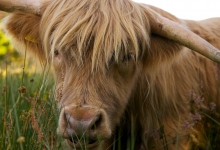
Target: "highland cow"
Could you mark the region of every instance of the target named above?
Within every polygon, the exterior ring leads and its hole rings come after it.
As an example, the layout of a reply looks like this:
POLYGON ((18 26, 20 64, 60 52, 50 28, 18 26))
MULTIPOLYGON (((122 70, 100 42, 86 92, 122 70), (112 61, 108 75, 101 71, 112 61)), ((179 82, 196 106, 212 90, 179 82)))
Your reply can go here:
POLYGON ((214 111, 218 112, 220 104, 219 80, 220 44, 220 18, 215 18, 199 21, 182 20, 158 8, 149 5, 141 4, 128 0, 18 0, 0 0, 0 10, 10 12, 9 16, 4 19, 4 28, 6 33, 11 36, 12 41, 19 50, 27 49, 27 51, 38 58, 43 65, 53 65, 56 82, 56 97, 60 111, 58 127, 58 134, 63 137, 70 148, 99 150, 114 149, 165 149, 205 149, 209 142, 206 138, 207 119, 200 112, 208 114, 210 105, 210 113, 214 111))

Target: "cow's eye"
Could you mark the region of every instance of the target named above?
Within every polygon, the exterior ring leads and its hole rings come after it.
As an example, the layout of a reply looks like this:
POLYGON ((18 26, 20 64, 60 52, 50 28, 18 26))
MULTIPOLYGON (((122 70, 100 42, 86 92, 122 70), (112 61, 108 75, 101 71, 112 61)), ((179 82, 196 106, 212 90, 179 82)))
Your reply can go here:
POLYGON ((123 62, 130 61, 132 58, 132 54, 128 54, 123 57, 123 62))
POLYGON ((57 56, 59 55, 59 51, 58 50, 54 50, 54 55, 57 56))

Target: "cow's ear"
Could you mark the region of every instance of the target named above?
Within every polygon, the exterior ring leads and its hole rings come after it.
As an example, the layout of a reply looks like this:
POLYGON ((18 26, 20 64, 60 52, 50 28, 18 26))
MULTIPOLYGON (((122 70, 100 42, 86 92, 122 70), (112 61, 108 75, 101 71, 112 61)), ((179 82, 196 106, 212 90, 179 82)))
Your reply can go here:
POLYGON ((44 52, 40 38, 39 29, 41 17, 33 14, 29 14, 21 12, 17 12, 11 14, 4 19, 3 20, 3 28, 6 33, 11 39, 12 45, 20 52, 24 54, 26 52, 30 57, 36 56, 41 62, 45 62, 45 52, 44 52))
POLYGON ((148 66, 154 66, 155 68, 155 65, 163 64, 167 62, 173 62, 170 60, 178 59, 180 58, 176 56, 180 56, 177 54, 180 53, 182 48, 183 48, 182 45, 179 44, 173 41, 163 37, 156 35, 151 35, 150 47, 150 51, 149 51, 147 56, 148 56, 145 60, 147 61, 145 65, 148 66))
MULTIPOLYGON (((144 63, 146 68, 147 66, 147 69, 151 69, 153 70, 159 67, 160 66, 155 67, 156 65, 163 64, 167 62, 173 62, 169 60, 174 60, 180 51, 182 47, 182 45, 167 38, 159 35, 151 31, 150 36, 150 42, 149 47, 150 51, 148 51, 146 56, 144 58, 144 63), (150 67, 154 66, 153 67, 153 68, 150 67)), ((146 8, 145 7, 146 16, 148 16, 152 13, 150 12, 153 11, 164 17, 177 23, 181 23, 181 20, 180 20, 171 14, 153 6, 148 5, 146 10, 146 8)))

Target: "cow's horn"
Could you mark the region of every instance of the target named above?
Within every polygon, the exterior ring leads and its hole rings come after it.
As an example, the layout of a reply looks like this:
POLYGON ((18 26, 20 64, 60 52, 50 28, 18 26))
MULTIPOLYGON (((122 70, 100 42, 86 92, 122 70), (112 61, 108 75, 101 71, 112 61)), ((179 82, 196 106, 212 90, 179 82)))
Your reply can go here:
POLYGON ((170 20, 160 15, 153 11, 152 11, 150 17, 149 15, 149 20, 151 28, 152 33, 165 37, 176 42, 193 50, 216 62, 220 63, 220 51, 205 40, 199 36, 192 32, 184 26, 170 20))
POLYGON ((7 12, 11 12, 18 11, 26 12, 40 15, 42 14, 41 9, 41 4, 45 1, 41 0, 0 0, 0 10, 7 12))

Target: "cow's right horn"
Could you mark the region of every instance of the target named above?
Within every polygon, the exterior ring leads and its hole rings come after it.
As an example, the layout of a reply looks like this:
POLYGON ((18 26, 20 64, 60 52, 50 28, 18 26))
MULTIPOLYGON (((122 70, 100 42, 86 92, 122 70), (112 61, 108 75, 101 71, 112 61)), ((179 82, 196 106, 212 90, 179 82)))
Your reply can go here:
POLYGON ((42 13, 41 6, 44 2, 45 4, 45 0, 44 1, 42 0, 0 0, 0 10, 7 12, 11 12, 18 11, 26 12, 34 14, 41 15, 42 13))
MULTIPOLYGON (((181 25, 158 14, 152 10, 151 12, 150 10, 150 14, 148 17, 150 24, 151 28, 151 32, 174 41, 195 51, 212 60, 216 62, 220 63, 220 51, 205 40, 199 36, 192 32, 188 29, 182 25, 181 25)), ((152 9, 148 8, 146 9, 150 9, 151 10, 152 9)))

